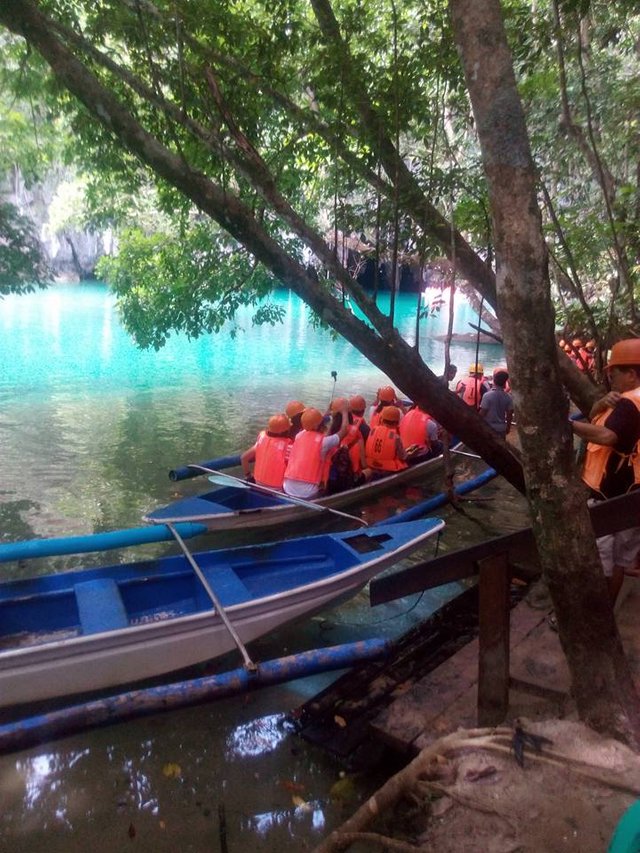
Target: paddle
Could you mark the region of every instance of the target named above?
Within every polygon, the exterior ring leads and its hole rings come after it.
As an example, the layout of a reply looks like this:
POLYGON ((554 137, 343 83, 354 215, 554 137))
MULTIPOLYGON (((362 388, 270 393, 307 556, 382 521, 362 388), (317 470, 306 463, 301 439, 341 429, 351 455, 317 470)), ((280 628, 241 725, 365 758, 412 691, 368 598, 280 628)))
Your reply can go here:
POLYGON ((245 667, 250 671, 256 671, 257 667, 250 657, 244 645, 228 617, 217 596, 209 584, 204 574, 180 535, 176 529, 171 523, 167 523, 167 526, 173 535, 181 550, 203 586, 221 619, 235 643, 243 658, 245 667))
POLYGON ((368 526, 367 522, 361 518, 332 508, 299 498, 290 496, 275 489, 253 483, 249 483, 231 475, 210 469, 206 469, 201 466, 196 466, 209 473, 208 479, 214 484, 244 489, 250 489, 262 493, 273 495, 282 499, 286 502, 299 505, 320 512, 329 512, 349 519, 355 521, 364 526, 368 526))

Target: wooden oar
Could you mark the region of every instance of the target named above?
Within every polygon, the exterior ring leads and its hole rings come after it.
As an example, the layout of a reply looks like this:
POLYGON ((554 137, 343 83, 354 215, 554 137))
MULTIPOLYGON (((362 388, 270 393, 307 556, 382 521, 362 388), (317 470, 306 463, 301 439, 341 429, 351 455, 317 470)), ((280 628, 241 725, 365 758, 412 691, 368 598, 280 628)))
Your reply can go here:
POLYGON ((167 526, 173 535, 187 560, 197 576, 212 602, 217 612, 235 643, 243 658, 244 665, 249 671, 257 671, 257 666, 251 659, 243 643, 226 613, 217 596, 209 584, 204 574, 180 535, 172 523, 167 523, 167 526))
POLYGON ((231 475, 222 472, 204 468, 201 466, 193 466, 200 468, 209 474, 208 479, 213 483, 220 485, 248 489, 275 496, 286 502, 299 505, 320 512, 329 512, 349 519, 355 521, 364 526, 368 526, 368 524, 364 519, 332 508, 299 498, 290 496, 285 493, 279 491, 262 485, 247 482, 231 475))

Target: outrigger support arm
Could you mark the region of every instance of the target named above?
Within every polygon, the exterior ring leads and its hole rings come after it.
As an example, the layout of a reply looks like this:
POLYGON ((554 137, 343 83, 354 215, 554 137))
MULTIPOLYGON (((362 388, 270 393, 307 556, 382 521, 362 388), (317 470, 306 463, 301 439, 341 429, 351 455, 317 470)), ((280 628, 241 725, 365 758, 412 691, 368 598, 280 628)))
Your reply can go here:
POLYGON ((212 602, 218 614, 236 645, 243 658, 245 668, 250 672, 257 672, 257 665, 253 662, 248 653, 245 646, 236 631, 219 600, 187 546, 173 524, 167 522, 167 527, 169 528, 187 560, 197 576, 212 602))

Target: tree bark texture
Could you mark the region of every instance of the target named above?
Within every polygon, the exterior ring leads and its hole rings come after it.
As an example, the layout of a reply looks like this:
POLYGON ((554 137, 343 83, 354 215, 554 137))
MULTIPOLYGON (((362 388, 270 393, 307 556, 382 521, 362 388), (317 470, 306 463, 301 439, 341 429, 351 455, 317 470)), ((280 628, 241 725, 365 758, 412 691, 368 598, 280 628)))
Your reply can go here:
POLYGON ((522 106, 519 98, 499 0, 449 0, 454 29, 472 103, 489 189, 497 267, 497 309, 503 332, 508 364, 513 376, 527 492, 536 541, 558 619, 561 640, 570 668, 574 694, 581 718, 598 730, 621 737, 635 748, 640 747, 640 708, 609 601, 586 506, 586 493, 575 470, 571 432, 567 423, 568 407, 561 381, 548 274, 548 263, 536 193, 536 178, 522 106))

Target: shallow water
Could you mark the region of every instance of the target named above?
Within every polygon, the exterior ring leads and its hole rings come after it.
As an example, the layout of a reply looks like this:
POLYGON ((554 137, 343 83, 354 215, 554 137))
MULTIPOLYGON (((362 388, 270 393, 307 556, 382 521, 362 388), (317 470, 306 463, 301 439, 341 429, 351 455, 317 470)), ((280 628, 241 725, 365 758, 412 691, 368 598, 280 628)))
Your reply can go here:
MULTIPOLYGON (((236 452, 251 444, 268 416, 294 397, 323 408, 331 396, 362 393, 369 398, 386 379, 347 344, 309 326, 305 306, 285 291, 275 296, 288 310, 284 327, 252 329, 247 311, 239 319, 244 330, 190 342, 178 336, 160 353, 137 351, 120 327, 113 300, 104 286, 95 283, 0 301, 0 437, 4 470, 0 487, 0 538, 4 541, 40 536, 84 533, 137 525, 146 509, 204 488, 203 482, 170 483, 166 472, 177 465, 236 452)), ((337 824, 378 779, 375 773, 348 774, 335 759, 303 742, 285 723, 286 713, 316 693, 335 676, 326 674, 207 705, 87 732, 0 759, 0 851, 26 850, 53 853, 74 850, 222 851, 309 849, 337 824)), ((370 610, 366 590, 349 602, 263 640, 252 647, 257 660, 371 636, 396 636, 430 613, 457 590, 453 585, 370 610)), ((523 503, 508 485, 495 480, 462 512, 443 510, 448 525, 439 548, 451 550, 527 524, 523 503)), ((441 488, 435 482, 428 488, 410 487, 384 497, 364 509, 371 520, 389 515, 441 488)), ((443 333, 448 318, 441 316, 421 324, 421 353, 437 373, 442 370, 444 347, 429 336, 443 333)), ((400 296, 398 304, 403 331, 410 341, 415 329, 415 296, 400 296)), ((451 359, 463 368, 476 357, 472 346, 452 348, 451 359)), ((465 456, 455 461, 461 478, 483 468, 482 463, 465 456)), ((481 347, 480 356, 489 370, 501 361, 500 347, 481 347)), ((455 328, 467 332, 471 311, 460 304, 455 328)), ((54 568, 101 561, 99 557, 55 560, 54 568)), ((3 578, 26 572, 21 566, 1 566, 3 578)), ((234 656, 217 664, 219 671, 239 665, 234 656)), ((29 572, 51 570, 51 562, 39 561, 29 572)), ((231 543, 237 534, 214 540, 221 545, 231 543)), ((111 553, 108 561, 133 555, 111 553)), ((317 528, 337 526, 329 519, 317 528)))

